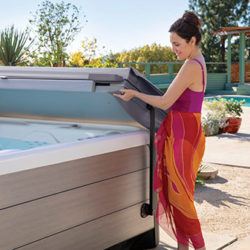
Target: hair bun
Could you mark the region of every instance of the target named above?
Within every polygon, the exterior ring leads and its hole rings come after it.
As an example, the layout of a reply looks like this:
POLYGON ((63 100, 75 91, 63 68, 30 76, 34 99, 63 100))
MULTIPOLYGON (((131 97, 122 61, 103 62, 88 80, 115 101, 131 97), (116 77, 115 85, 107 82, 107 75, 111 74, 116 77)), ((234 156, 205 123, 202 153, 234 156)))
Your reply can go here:
POLYGON ((195 26, 199 29, 201 26, 201 22, 197 15, 194 13, 190 11, 187 11, 183 14, 182 19, 182 20, 190 24, 195 26))

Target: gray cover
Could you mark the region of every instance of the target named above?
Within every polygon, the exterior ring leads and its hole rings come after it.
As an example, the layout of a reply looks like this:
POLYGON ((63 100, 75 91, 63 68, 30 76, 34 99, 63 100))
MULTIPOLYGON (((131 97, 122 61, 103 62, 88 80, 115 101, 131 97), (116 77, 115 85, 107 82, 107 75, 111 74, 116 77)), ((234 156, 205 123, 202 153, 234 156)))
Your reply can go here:
MULTIPOLYGON (((162 92, 151 83, 141 74, 136 70, 132 68, 60 68, 38 67, 18 67, 4 66, 0 68, 0 89, 2 93, 1 97, 3 98, 0 109, 0 113, 16 113, 46 115, 69 117, 82 117, 88 119, 96 119, 127 120, 131 119, 135 120, 146 128, 150 129, 150 112, 149 105, 136 98, 128 102, 124 102, 119 98, 113 97, 112 93, 119 91, 122 87, 131 89, 135 89, 141 92, 152 95, 162 95, 162 92), (117 105, 117 100, 122 106, 117 105), (53 105, 50 102, 52 99, 53 105)), ((158 129, 167 112, 159 109, 155 107, 155 128, 158 129)))
MULTIPOLYGON (((138 122, 146 128, 150 129, 150 109, 149 105, 142 101, 137 98, 133 98, 131 101, 127 102, 122 101, 119 97, 119 100, 124 109, 138 122)), ((137 71, 131 68, 128 77, 124 81, 124 88, 133 89, 134 89, 140 92, 151 95, 162 95, 163 93, 150 82, 142 75, 137 71)), ((155 108, 155 128, 158 129, 160 125, 167 113, 167 112, 157 108, 155 108)))

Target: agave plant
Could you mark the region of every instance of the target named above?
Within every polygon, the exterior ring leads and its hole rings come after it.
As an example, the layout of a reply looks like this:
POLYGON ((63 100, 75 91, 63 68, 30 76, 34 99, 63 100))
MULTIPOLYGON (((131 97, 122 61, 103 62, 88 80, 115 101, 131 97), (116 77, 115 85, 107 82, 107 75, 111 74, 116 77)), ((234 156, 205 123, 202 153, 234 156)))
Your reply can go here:
POLYGON ((0 59, 4 65, 14 66, 20 64, 24 61, 24 56, 32 42, 33 41, 29 41, 29 33, 25 32, 18 32, 18 30, 14 29, 14 26, 11 26, 11 27, 1 31, 0 34, 0 59))

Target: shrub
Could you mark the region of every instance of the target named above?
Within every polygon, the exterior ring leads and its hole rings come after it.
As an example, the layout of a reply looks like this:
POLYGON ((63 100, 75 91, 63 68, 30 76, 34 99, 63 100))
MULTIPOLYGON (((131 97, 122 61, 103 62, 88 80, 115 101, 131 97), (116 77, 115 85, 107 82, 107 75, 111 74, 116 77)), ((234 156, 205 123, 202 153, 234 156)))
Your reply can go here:
POLYGON ((239 101, 232 99, 219 98, 211 101, 207 100, 205 100, 203 104, 204 108, 204 113, 202 117, 202 125, 204 132, 206 136, 215 135, 219 133, 223 128, 227 126, 227 119, 230 117, 240 117, 243 112, 242 107, 245 101, 239 101))

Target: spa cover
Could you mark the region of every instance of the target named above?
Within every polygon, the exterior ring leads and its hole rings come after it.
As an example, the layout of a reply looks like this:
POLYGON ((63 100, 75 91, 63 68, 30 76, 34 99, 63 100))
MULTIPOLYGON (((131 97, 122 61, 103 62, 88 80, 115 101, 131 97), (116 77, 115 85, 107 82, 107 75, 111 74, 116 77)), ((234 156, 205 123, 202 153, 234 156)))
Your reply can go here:
MULTIPOLYGON (((132 68, 59 68, 37 67, 11 67, 2 66, 0 69, 0 96, 3 103, 0 107, 0 113, 23 113, 47 115, 70 116, 82 117, 91 119, 95 118, 117 120, 121 119, 126 120, 135 120, 146 128, 150 128, 150 106, 135 97, 130 102, 124 102, 111 94, 123 88, 135 89, 141 92, 152 95, 162 95, 162 92, 150 82, 140 73, 136 70, 132 68), (54 92, 63 92, 64 96, 54 92), (86 94, 82 97, 80 94, 86 94), (15 99, 10 99, 15 96, 15 99), (46 101, 43 102, 46 96, 46 101)), ((167 112, 155 107, 155 128, 158 129, 160 124, 167 112)))

